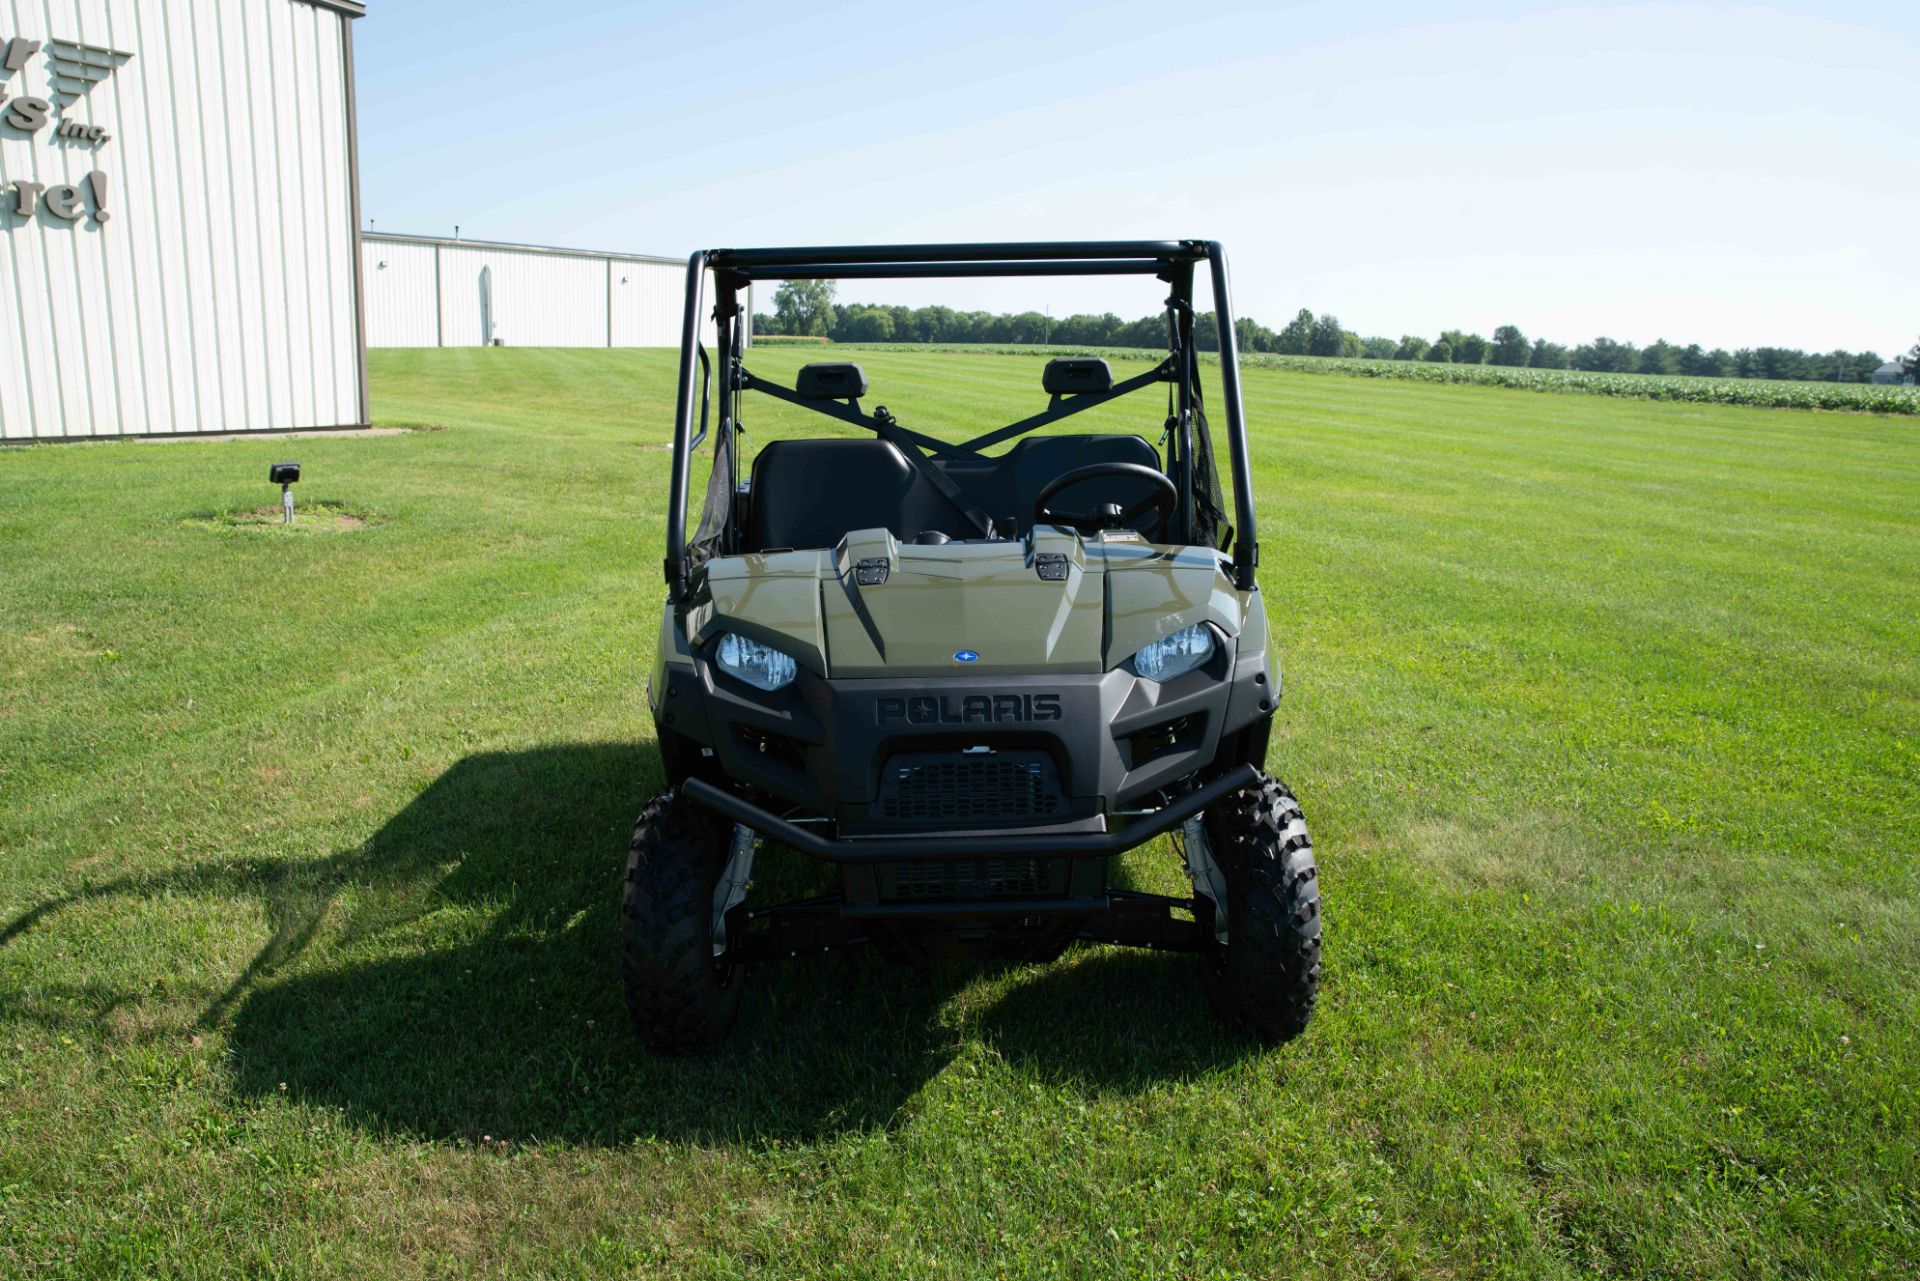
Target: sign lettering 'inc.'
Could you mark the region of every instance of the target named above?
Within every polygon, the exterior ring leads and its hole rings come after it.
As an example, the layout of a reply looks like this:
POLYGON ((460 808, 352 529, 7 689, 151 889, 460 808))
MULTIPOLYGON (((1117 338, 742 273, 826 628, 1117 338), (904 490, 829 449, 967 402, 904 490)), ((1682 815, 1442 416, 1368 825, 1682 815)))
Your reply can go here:
MULTIPOLYGON (((113 137, 104 127, 66 116, 66 110, 133 57, 130 53, 59 39, 44 42, 17 36, 0 43, 0 139, 13 134, 37 135, 51 126, 52 137, 91 147, 101 146, 113 137), (44 95, 30 92, 28 71, 37 65, 44 67, 47 87, 44 95)), ((22 179, 0 180, 0 213, 30 220, 37 210, 69 224, 90 213, 97 224, 110 220, 108 175, 95 169, 78 184, 45 184, 22 179)))

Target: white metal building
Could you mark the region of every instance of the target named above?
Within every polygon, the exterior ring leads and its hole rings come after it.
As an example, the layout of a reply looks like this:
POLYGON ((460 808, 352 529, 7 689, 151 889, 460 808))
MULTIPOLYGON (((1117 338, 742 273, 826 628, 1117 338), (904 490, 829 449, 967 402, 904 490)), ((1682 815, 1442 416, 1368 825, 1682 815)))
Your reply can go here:
POLYGON ((363 235, 361 260, 366 292, 367 342, 372 348, 499 345, 553 347, 678 347, 687 269, 685 259, 369 232, 363 235))
POLYGON ((685 260, 391 235, 361 237, 352 38, 361 0, 0 0, 0 442, 353 427, 368 423, 366 346, 677 346, 685 260))
POLYGON ((351 29, 364 7, 355 0, 0 0, 0 439, 66 438, 352 426, 367 420, 356 275, 357 180, 351 29))

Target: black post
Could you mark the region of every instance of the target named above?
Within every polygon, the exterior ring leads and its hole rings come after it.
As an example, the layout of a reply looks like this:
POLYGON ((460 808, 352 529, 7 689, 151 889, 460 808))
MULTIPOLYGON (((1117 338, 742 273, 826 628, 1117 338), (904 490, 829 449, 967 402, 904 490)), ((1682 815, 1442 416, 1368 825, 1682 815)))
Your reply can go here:
POLYGON ((719 449, 725 448, 729 460, 726 510, 722 515, 721 534, 723 552, 733 551, 734 511, 739 481, 738 436, 736 429, 737 404, 736 375, 740 353, 738 343, 738 304, 735 280, 728 273, 716 272, 716 304, 713 312, 716 336, 716 365, 719 371, 718 425, 721 433, 716 443, 715 462, 718 466, 719 449))
POLYGON ((1170 274, 1173 332, 1178 358, 1176 417, 1171 438, 1178 456, 1182 486, 1182 521, 1180 535, 1189 545, 1194 539, 1194 499, 1198 478, 1195 467, 1193 390, 1198 373, 1198 357, 1195 345, 1193 303, 1193 272, 1191 263, 1175 264, 1170 274))
POLYGON ((1258 561, 1258 546, 1248 442, 1244 417, 1236 335, 1230 301, 1224 248, 1217 242, 1207 242, 1207 255, 1210 265, 1219 343, 1219 354, 1234 485, 1236 537, 1233 552, 1235 586, 1242 591, 1255 587, 1255 571, 1258 561))
POLYGON ((687 588, 686 551, 686 514, 690 443, 697 397, 698 355, 707 254, 698 250, 689 257, 678 385, 674 427, 672 466, 664 571, 671 601, 679 602, 687 588))

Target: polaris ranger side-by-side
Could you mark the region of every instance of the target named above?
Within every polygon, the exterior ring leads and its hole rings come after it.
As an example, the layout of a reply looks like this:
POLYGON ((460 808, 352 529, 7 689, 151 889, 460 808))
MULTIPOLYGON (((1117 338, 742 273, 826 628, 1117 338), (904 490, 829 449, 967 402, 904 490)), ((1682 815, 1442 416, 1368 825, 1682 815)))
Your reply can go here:
POLYGON ((623 899, 623 971, 635 1027, 654 1047, 675 1052, 713 1042, 731 1027, 750 963, 866 943, 902 959, 955 949, 1044 962, 1078 939, 1196 952, 1211 999, 1232 1022, 1270 1040, 1295 1036, 1309 1020, 1318 986, 1321 930, 1314 858, 1298 803, 1263 767, 1279 689, 1260 592, 1254 502, 1224 255, 1215 242, 1179 240, 711 250, 689 260, 664 566, 668 593, 648 692, 669 789, 646 807, 635 831, 623 899), (867 375, 853 362, 807 364, 788 387, 749 368, 743 295, 754 280, 1146 275, 1166 287, 1166 358, 1119 381, 1102 358, 1054 358, 1043 370, 1044 409, 958 442, 939 440, 868 401, 867 375), (1232 493, 1228 515, 1202 400, 1193 303, 1196 271, 1211 275, 1232 493), (751 392, 817 412, 859 434, 766 443, 742 469, 741 406, 751 392), (1151 387, 1165 390, 1170 405, 1159 446, 1136 434, 1029 433, 1151 387), (793 902, 759 903, 748 896, 755 864, 776 846, 837 866, 836 892, 793 902), (1111 882, 1110 860, 1166 832, 1184 858, 1191 898, 1136 893, 1111 882), (691 459, 704 444, 712 459, 701 521, 686 536, 691 459))

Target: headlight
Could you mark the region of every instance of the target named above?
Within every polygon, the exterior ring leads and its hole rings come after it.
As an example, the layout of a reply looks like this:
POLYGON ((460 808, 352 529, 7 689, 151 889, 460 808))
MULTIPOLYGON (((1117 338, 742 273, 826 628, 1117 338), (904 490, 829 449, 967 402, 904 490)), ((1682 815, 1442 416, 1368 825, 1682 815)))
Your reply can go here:
POLYGON ((1133 657, 1135 671, 1140 676, 1157 681, 1165 681, 1196 669, 1212 655, 1215 644, 1212 629, 1205 624, 1196 624, 1181 629, 1144 646, 1133 657))
POLYGON ((721 638, 716 650, 717 660, 722 670, 756 688, 769 691, 777 690, 791 683, 797 674, 795 660, 777 649, 735 633, 726 633, 721 638))

